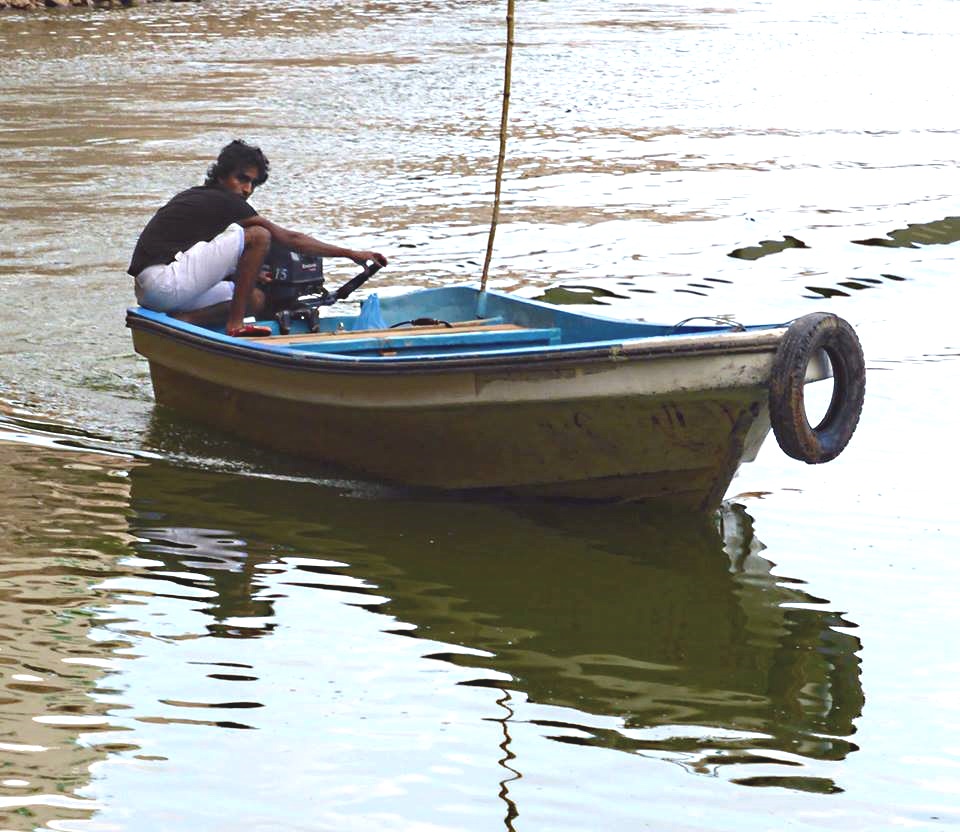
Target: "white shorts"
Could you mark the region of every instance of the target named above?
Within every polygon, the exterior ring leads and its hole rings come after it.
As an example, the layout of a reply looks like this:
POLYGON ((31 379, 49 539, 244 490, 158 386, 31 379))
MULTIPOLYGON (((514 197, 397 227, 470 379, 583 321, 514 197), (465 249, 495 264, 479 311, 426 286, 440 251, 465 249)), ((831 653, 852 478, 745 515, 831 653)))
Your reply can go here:
POLYGON ((185 252, 179 252, 170 264, 148 266, 135 279, 135 293, 138 303, 145 308, 161 312, 188 311, 203 308, 232 300, 234 283, 225 279, 235 273, 238 261, 244 249, 244 229, 234 222, 211 241, 198 242, 185 252))

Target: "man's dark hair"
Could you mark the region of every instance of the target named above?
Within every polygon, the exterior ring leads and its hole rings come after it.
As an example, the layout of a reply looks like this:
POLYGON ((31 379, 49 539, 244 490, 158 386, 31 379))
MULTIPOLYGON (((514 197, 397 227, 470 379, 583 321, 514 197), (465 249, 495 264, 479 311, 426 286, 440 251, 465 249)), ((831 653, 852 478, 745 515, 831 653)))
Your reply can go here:
POLYGON ((220 180, 227 177, 231 174, 248 167, 254 166, 258 168, 259 173, 253 184, 258 187, 267 181, 269 170, 269 162, 259 147, 250 145, 242 140, 237 139, 229 143, 221 150, 216 162, 209 167, 204 185, 210 186, 218 184, 220 180))

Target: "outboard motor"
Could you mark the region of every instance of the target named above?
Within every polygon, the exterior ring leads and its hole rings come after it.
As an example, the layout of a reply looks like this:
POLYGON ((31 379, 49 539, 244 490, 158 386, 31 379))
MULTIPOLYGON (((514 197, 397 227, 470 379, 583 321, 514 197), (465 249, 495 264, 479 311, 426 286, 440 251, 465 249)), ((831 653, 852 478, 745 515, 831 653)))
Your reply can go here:
POLYGON ((368 263, 362 272, 333 292, 328 291, 324 285, 322 258, 318 256, 303 255, 273 242, 261 268, 259 286, 266 296, 266 316, 276 319, 281 334, 288 334, 293 320, 297 319, 305 321, 309 330, 315 332, 319 330, 319 307, 330 305, 344 299, 380 269, 380 265, 375 262, 368 263))

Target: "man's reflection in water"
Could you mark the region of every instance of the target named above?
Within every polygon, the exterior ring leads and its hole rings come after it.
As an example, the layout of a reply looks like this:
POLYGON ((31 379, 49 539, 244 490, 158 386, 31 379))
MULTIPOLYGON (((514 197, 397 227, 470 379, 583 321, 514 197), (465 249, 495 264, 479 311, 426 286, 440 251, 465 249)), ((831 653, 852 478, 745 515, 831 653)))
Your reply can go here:
MULTIPOLYGON (((133 528, 141 554, 162 562, 165 579, 214 591, 206 608, 211 636, 245 638, 266 635, 277 624, 264 570, 350 575, 388 601, 370 607, 416 627, 410 634, 451 644, 450 652, 430 655, 477 670, 471 684, 520 693, 533 703, 566 708, 564 720, 539 720, 558 741, 666 756, 698 773, 754 762, 800 769, 803 758, 838 761, 857 748, 849 739, 864 702, 853 625, 800 588, 800 581, 775 576, 742 506, 726 505, 718 517, 646 515, 637 507, 463 502, 407 497, 359 499, 315 483, 272 480, 150 464, 132 470, 133 528), (460 646, 489 655, 465 655, 460 646)), ((738 782, 830 792, 835 784, 797 772, 794 776, 742 778, 738 782)))

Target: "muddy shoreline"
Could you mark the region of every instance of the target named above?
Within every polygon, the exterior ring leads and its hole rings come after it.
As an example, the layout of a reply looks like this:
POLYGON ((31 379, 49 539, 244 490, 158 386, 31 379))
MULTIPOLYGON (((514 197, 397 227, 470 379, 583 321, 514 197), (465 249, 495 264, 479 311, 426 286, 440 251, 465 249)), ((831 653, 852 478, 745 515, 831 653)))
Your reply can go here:
MULTIPOLYGON (((81 7, 104 8, 116 8, 136 6, 154 2, 162 2, 166 0, 0 0, 0 10, 12 10, 31 11, 55 8, 81 7)), ((198 0, 170 0, 170 2, 195 2, 198 0)))

